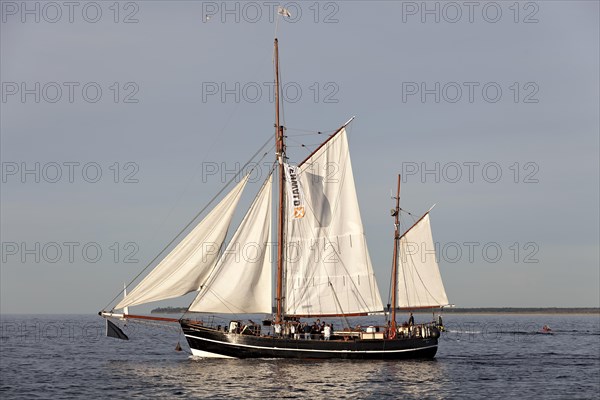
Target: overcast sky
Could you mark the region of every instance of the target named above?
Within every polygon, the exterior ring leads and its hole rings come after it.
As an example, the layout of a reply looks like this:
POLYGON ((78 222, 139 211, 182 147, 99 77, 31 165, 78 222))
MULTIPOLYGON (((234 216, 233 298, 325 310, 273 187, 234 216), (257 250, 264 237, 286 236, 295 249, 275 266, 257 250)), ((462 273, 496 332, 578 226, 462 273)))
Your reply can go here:
MULTIPOLYGON (((460 307, 495 306, 600 306, 599 235, 599 6, 597 1, 505 2, 426 2, 377 1, 287 2, 292 19, 279 23, 283 81, 286 85, 285 119, 291 162, 300 162, 324 137, 307 133, 333 130, 356 114, 348 133, 358 196, 371 255, 384 302, 388 295, 393 230, 390 193, 399 172, 403 174, 401 207, 417 215, 437 203, 432 215, 433 234, 440 251, 440 268, 450 301, 460 307)), ((0 196, 2 253, 0 307, 1 313, 85 313, 98 311, 157 254, 273 132, 274 107, 269 97, 272 79, 273 2, 134 1, 130 2, 2 2, 0 36, 2 186, 0 196)), ((257 189, 255 184, 244 196, 246 203, 257 189)), ((180 306, 185 300, 160 303, 180 306)))

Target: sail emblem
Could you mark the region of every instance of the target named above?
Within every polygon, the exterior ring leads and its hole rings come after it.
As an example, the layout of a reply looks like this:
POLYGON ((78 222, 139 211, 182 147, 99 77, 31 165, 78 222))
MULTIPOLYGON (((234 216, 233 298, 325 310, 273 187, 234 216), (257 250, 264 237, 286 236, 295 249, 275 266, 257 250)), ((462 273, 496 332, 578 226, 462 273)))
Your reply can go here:
POLYGON ((299 219, 299 218, 303 218, 305 214, 305 209, 302 205, 302 207, 295 207, 294 210, 294 218, 299 219))
POLYGON ((288 184, 287 186, 288 198, 289 203, 294 207, 292 207, 293 213, 293 218, 298 219, 305 217, 304 195, 302 188, 298 179, 298 167, 285 163, 284 162, 286 180, 288 184))

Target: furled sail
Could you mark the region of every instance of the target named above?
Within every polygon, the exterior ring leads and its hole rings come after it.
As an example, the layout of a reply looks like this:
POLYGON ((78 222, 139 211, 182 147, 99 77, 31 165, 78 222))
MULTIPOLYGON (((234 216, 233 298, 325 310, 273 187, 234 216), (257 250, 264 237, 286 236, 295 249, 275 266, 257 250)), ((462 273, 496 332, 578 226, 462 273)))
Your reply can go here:
MULTIPOLYGON (((286 223, 287 234, 285 262, 286 266, 285 313, 291 315, 324 315, 359 314, 382 311, 383 307, 373 271, 359 210, 350 158, 346 131, 343 127, 306 160, 299 168, 298 178, 304 194, 305 215, 301 218, 289 217, 286 223)), ((288 204, 288 210, 293 206, 288 204)))
POLYGON ((448 305, 448 299, 444 288, 435 254, 435 249, 431 231, 429 213, 427 213, 400 238, 398 257, 397 290, 397 308, 424 308, 444 306, 448 305))
POLYGON ((219 260, 215 269, 190 307, 188 311, 223 313, 272 313, 271 264, 271 237, 272 179, 271 175, 260 191, 251 207, 219 260))
POLYGON ((117 309, 180 296, 199 289, 206 279, 214 266, 219 256, 219 251, 225 238, 239 199, 248 180, 246 175, 227 195, 137 286, 115 307, 117 309))

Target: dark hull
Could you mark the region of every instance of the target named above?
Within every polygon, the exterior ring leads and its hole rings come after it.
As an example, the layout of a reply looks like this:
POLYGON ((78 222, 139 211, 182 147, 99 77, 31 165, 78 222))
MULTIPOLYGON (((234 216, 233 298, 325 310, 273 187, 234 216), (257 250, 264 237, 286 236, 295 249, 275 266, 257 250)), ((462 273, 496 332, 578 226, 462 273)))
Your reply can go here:
POLYGON ((387 340, 375 339, 367 340, 351 339, 347 341, 341 340, 299 340, 228 333, 186 322, 181 320, 182 328, 193 354, 209 357, 256 358, 332 359, 413 359, 417 358, 430 359, 434 357, 437 351, 438 338, 418 338, 387 340))

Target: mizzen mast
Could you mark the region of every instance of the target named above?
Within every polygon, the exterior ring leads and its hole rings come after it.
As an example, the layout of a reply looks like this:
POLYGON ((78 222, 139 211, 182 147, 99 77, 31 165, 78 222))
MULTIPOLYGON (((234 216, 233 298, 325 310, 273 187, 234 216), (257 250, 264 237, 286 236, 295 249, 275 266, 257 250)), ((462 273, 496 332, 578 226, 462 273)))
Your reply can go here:
POLYGON ((395 331, 396 329, 397 288, 397 270, 400 235, 399 229, 400 197, 400 190, 401 176, 399 173, 397 184, 397 194, 395 198, 396 202, 395 208, 392 213, 395 219, 393 259, 392 272, 392 278, 391 321, 390 327, 395 331))
POLYGON ((280 85, 279 62, 278 39, 275 37, 274 44, 275 82, 275 90, 276 120, 275 124, 276 132, 276 153, 279 164, 279 190, 277 240, 277 264, 276 287, 276 314, 275 323, 278 324, 282 322, 282 299, 283 269, 284 223, 284 189, 285 177, 284 164, 285 158, 284 128, 280 122, 280 85))

